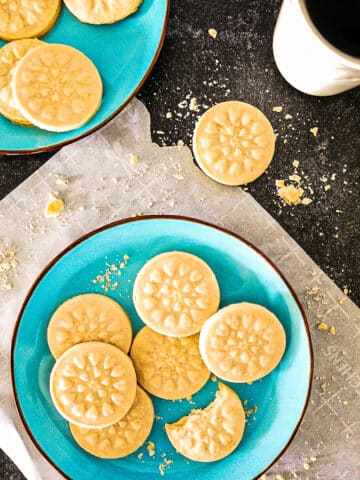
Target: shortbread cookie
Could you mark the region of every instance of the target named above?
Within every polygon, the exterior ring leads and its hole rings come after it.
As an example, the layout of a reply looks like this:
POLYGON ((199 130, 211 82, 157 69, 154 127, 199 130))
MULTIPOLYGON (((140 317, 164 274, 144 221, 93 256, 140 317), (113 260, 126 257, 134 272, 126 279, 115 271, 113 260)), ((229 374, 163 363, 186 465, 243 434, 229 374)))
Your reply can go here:
POLYGON ((26 125, 31 125, 15 106, 11 85, 14 70, 19 61, 32 49, 44 44, 40 40, 34 39, 25 39, 11 42, 0 49, 0 113, 11 121, 15 123, 26 125))
POLYGON ((43 129, 56 132, 63 132, 79 128, 92 118, 100 106, 102 97, 102 82, 99 74, 94 64, 86 56, 76 49, 66 45, 56 44, 47 44, 32 50, 19 62, 14 72, 12 87, 16 106, 28 121, 43 129))
POLYGON ((64 2, 67 7, 81 22, 93 24, 108 24, 116 22, 128 16, 137 11, 143 0, 64 0, 64 2))
POLYGON ((86 342, 72 347, 61 355, 53 368, 50 378, 50 393, 55 406, 61 415, 70 422, 81 427, 98 428, 109 426, 115 423, 127 414, 134 401, 136 392, 136 374, 130 358, 115 346, 99 342, 86 342))
POLYGON ((47 339, 50 351, 56 359, 69 348, 78 343, 86 342, 99 341, 113 344, 125 353, 129 351, 132 338, 132 328, 130 320, 125 311, 119 304, 110 298, 96 293, 88 293, 71 298, 62 304, 56 309, 51 318, 48 326, 47 335, 47 339))
POLYGON ((108 427, 97 429, 92 429, 80 427, 70 423, 70 429, 73 436, 77 443, 85 450, 89 453, 97 457, 109 459, 120 458, 129 455, 137 450, 144 443, 151 431, 154 419, 154 410, 152 402, 149 396, 137 385, 135 400, 129 411, 120 421, 108 427))
POLYGON ((100 341, 112 344, 121 349, 124 353, 128 353, 132 339, 132 328, 130 320, 127 314, 119 304, 110 298, 99 294, 84 294, 72 298, 66 301, 58 307, 52 316, 49 323, 47 333, 47 337, 49 348, 54 357, 57 358, 64 352, 72 346, 79 343, 91 341, 100 341))
POLYGON ((18 0, 2 0, 0 3, 0 38, 7 40, 27 39, 28 38, 39 37, 46 34, 52 28, 56 21, 60 12, 61 6, 61 0, 34 0, 30 1, 18 0))
POLYGON ((178 251, 171 251, 158 255, 147 262, 138 274, 134 284, 133 297, 135 307, 141 319, 154 330, 162 334, 177 337, 192 335, 200 331, 201 327, 207 318, 217 311, 220 299, 220 291, 215 275, 207 264, 195 255, 178 251))
POLYGON ((177 451, 189 459, 202 462, 210 462, 222 459, 234 451, 239 444, 242 438, 245 426, 245 415, 241 401, 237 394, 229 387, 219 382, 219 389, 216 395, 215 400, 204 409, 193 410, 191 414, 182 418, 175 423, 165 425, 166 432, 170 441, 177 451))
POLYGON ((237 101, 229 101, 216 105, 205 112, 196 125, 193 138, 193 149, 196 160, 200 167, 209 177, 218 182, 228 185, 241 185, 254 181, 266 170, 270 163, 274 154, 276 138, 270 123, 261 111, 249 104, 237 101))
POLYGON ((188 397, 202 388, 209 378, 210 373, 201 358, 198 344, 200 335, 195 335, 182 338, 176 338, 162 335, 152 330, 148 327, 144 327, 137 334, 132 345, 130 356, 133 361, 139 384, 150 393, 163 399, 174 400, 188 397))
POLYGON ((275 315, 265 308, 259 305, 248 303, 231 304, 221 309, 204 324, 200 334, 200 352, 205 363, 210 370, 220 378, 232 382, 252 382, 263 377, 272 371, 278 365, 285 351, 286 341, 284 328, 275 315))

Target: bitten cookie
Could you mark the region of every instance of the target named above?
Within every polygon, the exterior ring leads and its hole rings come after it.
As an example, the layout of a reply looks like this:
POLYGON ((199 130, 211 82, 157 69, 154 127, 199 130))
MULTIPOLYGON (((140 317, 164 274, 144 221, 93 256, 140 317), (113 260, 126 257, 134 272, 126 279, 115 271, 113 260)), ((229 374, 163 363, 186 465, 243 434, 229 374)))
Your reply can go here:
POLYGON ((177 451, 189 459, 202 462, 210 462, 222 459, 230 454, 239 444, 242 438, 245 426, 245 415, 241 401, 237 394, 229 387, 219 382, 219 388, 215 400, 204 409, 193 410, 191 414, 182 418, 173 424, 166 424, 165 427, 169 440, 177 451))

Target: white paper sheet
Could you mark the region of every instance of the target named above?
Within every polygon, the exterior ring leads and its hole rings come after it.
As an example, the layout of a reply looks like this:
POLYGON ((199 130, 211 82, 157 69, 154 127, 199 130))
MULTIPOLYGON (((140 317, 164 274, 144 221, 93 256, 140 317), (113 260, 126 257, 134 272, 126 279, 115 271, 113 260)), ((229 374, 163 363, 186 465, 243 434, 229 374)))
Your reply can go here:
POLYGON ((359 310, 334 284, 265 210, 250 195, 239 188, 224 187, 210 180, 194 165, 190 150, 185 147, 160 147, 151 142, 149 113, 140 101, 134 100, 119 116, 99 132, 75 144, 65 147, 0 203, 0 251, 9 250, 9 244, 15 247, 18 266, 0 273, 0 401, 15 423, 44 479, 55 480, 60 477, 31 444, 18 418, 12 398, 10 383, 9 357, 11 334, 19 308, 30 285, 48 261, 77 237, 97 227, 118 219, 138 214, 176 214, 197 217, 227 228, 243 236, 267 253, 290 281, 302 302, 308 316, 315 354, 315 377, 310 404, 299 432, 285 454, 267 474, 268 479, 284 478, 354 480, 359 476, 360 466, 359 447, 360 431, 360 376, 359 367, 360 319, 359 310), (65 209, 58 218, 44 218, 44 208, 48 201, 50 192, 56 192, 65 201, 65 209), (318 331, 316 325, 320 320, 335 327, 336 335, 318 331), (136 155, 139 160, 134 165, 131 161, 131 155, 136 155))

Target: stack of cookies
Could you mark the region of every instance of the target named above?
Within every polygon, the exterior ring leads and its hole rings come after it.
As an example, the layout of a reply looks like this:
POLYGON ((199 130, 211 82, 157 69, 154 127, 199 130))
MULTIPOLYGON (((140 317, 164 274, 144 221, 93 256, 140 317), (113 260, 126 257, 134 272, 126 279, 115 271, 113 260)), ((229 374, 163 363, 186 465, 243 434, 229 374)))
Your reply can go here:
MULTIPOLYGON (((79 128, 88 122, 95 114, 101 105, 103 89, 102 81, 99 72, 91 60, 78 50, 67 45, 46 43, 37 39, 49 32, 56 22, 61 9, 61 0, 38 0, 34 1, 4 0, 0 3, 0 38, 11 42, 0 49, 0 114, 15 123, 22 125, 33 125, 52 132, 64 132, 79 128)), ((66 0, 66 6, 80 21, 95 24, 103 24, 116 22, 135 12, 143 0, 100 0, 90 1, 66 0)))
POLYGON ((132 327, 128 316, 120 305, 106 296, 95 294, 85 294, 72 298, 61 305, 52 316, 48 328, 48 345, 53 355, 57 360, 50 376, 50 390, 52 399, 57 410, 70 424, 70 429, 74 438, 81 447, 93 455, 103 458, 119 458, 133 453, 144 443, 151 430, 154 419, 154 411, 151 399, 137 383, 135 370, 128 354, 132 339, 132 327))
MULTIPOLYGON (((152 427, 154 412, 151 399, 145 392, 166 400, 177 400, 189 397, 200 390, 207 382, 211 372, 227 382, 250 383, 270 373, 280 361, 285 349, 285 332, 279 320, 269 311, 260 305, 241 303, 229 305, 219 310, 220 290, 215 274, 207 264, 197 256, 185 252, 171 251, 156 256, 146 263, 139 272, 134 283, 133 302, 139 316, 146 325, 140 329, 132 342, 132 324, 121 306, 107 297, 96 294, 80 295, 65 302, 53 314, 48 327, 48 345, 57 361, 51 373, 50 388, 52 399, 60 414, 70 422, 70 430, 79 445, 92 454, 104 458, 118 458, 133 452, 145 441, 152 427)), ((219 383, 219 388, 214 401, 202 410, 194 410, 187 416, 165 427, 168 438, 178 452, 193 460, 206 462, 218 460, 230 454, 240 443, 245 428, 245 415, 241 400, 233 390, 223 383, 219 383)))

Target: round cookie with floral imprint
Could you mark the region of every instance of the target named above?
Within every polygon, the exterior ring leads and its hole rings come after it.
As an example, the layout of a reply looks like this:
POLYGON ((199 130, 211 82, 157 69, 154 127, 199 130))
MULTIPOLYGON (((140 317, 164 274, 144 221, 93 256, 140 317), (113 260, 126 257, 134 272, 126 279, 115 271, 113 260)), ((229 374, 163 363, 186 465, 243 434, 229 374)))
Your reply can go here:
POLYGON ((206 263, 197 256, 181 251, 170 251, 154 257, 145 264, 138 274, 134 283, 133 296, 134 305, 141 319, 151 328, 161 334, 177 337, 185 337, 199 332, 206 319, 218 310, 220 299, 220 292, 218 283, 214 273, 206 263))
POLYGON ((241 383, 247 383, 260 379, 274 370, 280 361, 285 351, 286 341, 285 331, 281 323, 273 313, 260 305, 248 303, 239 303, 224 307, 206 321, 200 333, 200 350, 202 358, 209 369, 220 378, 227 381, 241 383))
POLYGON ((72 14, 78 18, 82 23, 97 24, 111 24, 123 19, 137 11, 143 0, 64 0, 65 4, 72 14))
POLYGON ((0 49, 0 113, 12 122, 23 125, 32 125, 20 112, 15 105, 12 89, 11 85, 15 68, 19 61, 32 49, 40 46, 45 43, 36 39, 24 39, 11 42, 0 49))
POLYGON ((47 337, 49 348, 53 356, 57 358, 64 352, 72 346, 79 343, 93 341, 100 341, 112 344, 121 349, 124 353, 128 353, 132 339, 132 327, 131 322, 126 312, 117 302, 106 296, 98 294, 84 294, 73 297, 66 301, 57 308, 50 320, 47 331, 47 337))
POLYGON ((100 428, 109 426, 117 422, 125 416, 134 402, 136 391, 136 374, 130 358, 115 346, 99 342, 87 342, 73 346, 62 354, 53 367, 50 378, 50 393, 55 406, 60 414, 68 421, 80 427, 91 428, 100 428))
POLYGON ((61 8, 61 0, 34 0, 30 1, 18 0, 2 0, 0 3, 0 38, 10 41, 12 40, 25 39, 42 36, 49 32, 54 25, 59 15, 61 8))
POLYGON ((25 118, 37 127, 54 132, 63 132, 76 129, 87 123, 95 114, 100 107, 103 91, 101 78, 97 69, 90 59, 78 50, 70 46, 59 44, 46 44, 31 51, 21 59, 14 72, 12 87, 16 106, 25 118))
POLYGON ((96 429, 83 428, 70 423, 70 430, 75 440, 79 446, 91 454, 97 457, 107 459, 114 459, 123 457, 131 454, 141 447, 149 435, 154 421, 154 410, 151 398, 146 393, 143 389, 137 386, 135 400, 128 413, 118 422, 108 427, 96 429))
POLYGON ((158 397, 169 400, 175 400, 188 397, 201 389, 208 380, 210 373, 201 358, 198 345, 199 335, 177 338, 162 335, 145 326, 136 335, 131 348, 130 356, 133 361, 139 384, 150 393, 158 397))
POLYGON ((193 149, 196 160, 200 167, 209 177, 218 182, 227 185, 242 185, 253 181, 263 174, 268 167, 273 157, 276 138, 270 123, 261 111, 249 104, 237 101, 228 101, 216 105, 205 112, 199 120, 195 128, 193 138, 193 149))
POLYGON ((219 389, 216 395, 215 400, 204 409, 193 410, 191 414, 182 418, 173 424, 165 424, 165 429, 168 437, 177 452, 190 459, 201 462, 210 462, 222 459, 227 456, 236 449, 242 439, 245 426, 245 413, 240 399, 236 393, 226 385, 219 383, 219 389))

